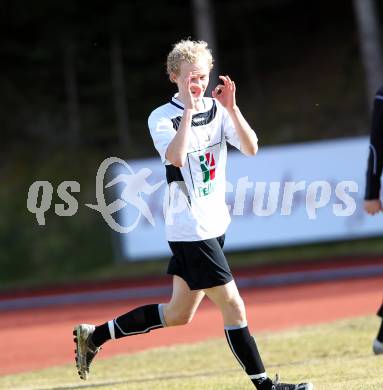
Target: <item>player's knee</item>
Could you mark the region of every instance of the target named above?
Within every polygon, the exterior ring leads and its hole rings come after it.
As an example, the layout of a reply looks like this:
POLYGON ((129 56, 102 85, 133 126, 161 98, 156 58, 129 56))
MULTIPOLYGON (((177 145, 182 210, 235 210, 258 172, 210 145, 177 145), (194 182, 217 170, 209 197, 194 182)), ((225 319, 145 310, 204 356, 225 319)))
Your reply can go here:
POLYGON ((246 315, 245 311, 245 307, 243 299, 238 295, 231 298, 227 301, 227 310, 229 310, 231 314, 231 318, 232 316, 240 321, 245 321, 246 315))
POLYGON ((193 313, 187 312, 180 314, 177 319, 179 325, 184 325, 189 324, 192 320, 194 316, 193 313))
POLYGON ((166 316, 166 322, 167 326, 177 326, 189 324, 192 320, 194 316, 194 313, 189 311, 171 311, 173 312, 168 312, 166 316))

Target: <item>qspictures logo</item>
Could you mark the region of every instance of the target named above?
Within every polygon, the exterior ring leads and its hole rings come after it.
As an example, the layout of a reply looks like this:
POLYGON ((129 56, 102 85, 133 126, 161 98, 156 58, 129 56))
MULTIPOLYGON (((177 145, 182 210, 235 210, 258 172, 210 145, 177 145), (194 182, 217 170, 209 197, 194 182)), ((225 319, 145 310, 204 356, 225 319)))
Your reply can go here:
POLYGON ((200 166, 202 172, 203 180, 204 185, 198 187, 198 192, 200 196, 206 196, 210 194, 214 188, 214 184, 215 174, 216 165, 214 155, 212 152, 207 152, 204 154, 199 156, 200 166))
MULTIPOLYGON (((85 206, 99 213, 111 229, 119 233, 129 233, 136 228, 142 218, 154 228, 156 219, 159 214, 168 226, 173 224, 174 217, 189 209, 190 205, 180 193, 194 194, 195 198, 206 196, 214 190, 216 179, 217 153, 205 152, 193 158, 194 168, 198 182, 194 182, 193 187, 188 189, 185 182, 172 182, 173 186, 165 186, 165 180, 158 180, 150 168, 142 167, 136 171, 125 161, 116 157, 107 158, 99 166, 96 177, 96 202, 92 204, 86 203, 85 206), (150 207, 150 198, 160 198, 160 207, 156 210, 150 207), (119 218, 117 213, 124 210, 121 214, 125 218, 119 218), (175 201, 169 202, 169 198, 175 201)), ((321 208, 323 213, 331 213, 337 217, 351 217, 357 209, 357 200, 358 186, 357 182, 346 180, 331 183, 324 180, 308 181, 252 182, 247 176, 238 178, 236 183, 226 182, 225 192, 231 200, 227 205, 229 212, 234 216, 244 216, 271 217, 275 215, 290 216, 304 208, 308 219, 317 220, 321 208)), ((46 212, 51 208, 55 189, 49 181, 39 180, 31 184, 28 191, 27 202, 27 210, 35 215, 38 225, 46 226, 46 212)), ((60 201, 54 204, 54 213, 59 216, 72 217, 78 212, 79 203, 74 194, 81 192, 80 183, 74 180, 61 182, 57 189, 57 195, 60 201)))
MULTIPOLYGON (((166 181, 162 180, 152 185, 146 180, 151 176, 152 172, 149 168, 143 168, 136 172, 131 168, 127 162, 116 157, 111 157, 104 160, 99 167, 96 177, 96 204, 85 204, 85 206, 100 213, 110 228, 119 233, 128 233, 136 228, 142 216, 153 226, 156 225, 153 216, 147 202, 143 199, 142 194, 151 195, 157 191, 166 181), (129 206, 136 210, 136 217, 126 226, 121 225, 114 216, 113 214, 129 206), (123 187, 119 196, 113 201, 107 204, 104 190, 119 184, 123 187), (112 180, 105 184, 104 182, 108 170, 111 166, 116 164, 121 166, 124 173, 120 174, 112 180)), ((40 226, 46 226, 45 213, 49 210, 51 206, 54 189, 52 185, 49 181, 36 181, 29 187, 27 202, 27 209, 36 216, 37 221, 40 226)), ((73 181, 64 181, 59 186, 57 190, 57 195, 65 203, 55 204, 55 213, 59 216, 72 216, 76 214, 78 210, 78 201, 68 190, 72 192, 80 192, 80 183, 73 181)))

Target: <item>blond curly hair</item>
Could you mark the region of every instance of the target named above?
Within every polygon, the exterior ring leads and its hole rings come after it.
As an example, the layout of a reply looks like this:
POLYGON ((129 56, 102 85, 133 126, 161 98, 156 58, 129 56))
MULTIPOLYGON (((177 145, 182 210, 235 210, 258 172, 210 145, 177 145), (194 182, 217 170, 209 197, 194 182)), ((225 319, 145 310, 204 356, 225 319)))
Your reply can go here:
POLYGON ((192 64, 196 62, 201 58, 206 58, 208 62, 209 69, 211 70, 213 67, 213 58, 210 49, 208 48, 208 44, 204 41, 193 41, 188 39, 186 40, 182 40, 177 43, 173 45, 173 48, 168 55, 166 64, 167 68, 167 73, 169 76, 173 73, 177 75, 180 73, 181 62, 185 61, 192 64))

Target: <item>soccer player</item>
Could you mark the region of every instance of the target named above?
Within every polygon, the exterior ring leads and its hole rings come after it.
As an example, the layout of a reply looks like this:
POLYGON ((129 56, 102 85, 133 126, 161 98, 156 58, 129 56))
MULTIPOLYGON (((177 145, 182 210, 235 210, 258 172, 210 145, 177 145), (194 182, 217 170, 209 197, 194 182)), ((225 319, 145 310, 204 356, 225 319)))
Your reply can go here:
MULTIPOLYGON (((375 96, 372 117, 370 140, 370 150, 369 154, 366 178, 366 184, 364 208, 367 213, 371 215, 375 215, 383 210, 380 195, 380 191, 381 185, 380 180, 382 172, 383 162, 383 85, 377 92, 375 96)), ((382 304, 377 314, 378 316, 382 318, 381 324, 376 338, 373 342, 373 350, 375 354, 383 354, 383 304, 382 304)))
POLYGON ((243 116, 236 102, 236 86, 229 76, 220 76, 221 83, 212 92, 213 98, 204 97, 213 63, 212 55, 204 41, 183 40, 174 45, 167 59, 167 71, 171 82, 177 85, 178 92, 170 101, 154 110, 149 116, 148 123, 153 142, 165 167, 167 180, 169 184, 169 205, 166 216, 166 236, 173 254, 167 272, 173 276, 173 292, 169 303, 143 306, 98 326, 83 324, 75 327, 77 347, 77 368, 82 379, 87 379, 90 363, 102 344, 108 340, 146 332, 167 326, 183 325, 190 322, 205 294, 220 310, 223 317, 225 336, 232 352, 257 390, 311 390, 314 386, 309 383, 293 384, 279 383, 278 378, 273 382, 267 375, 255 341, 248 328, 244 303, 239 293, 223 251, 225 235, 230 219, 225 199, 225 169, 227 154, 227 141, 246 155, 255 155, 258 149, 258 138, 243 116))

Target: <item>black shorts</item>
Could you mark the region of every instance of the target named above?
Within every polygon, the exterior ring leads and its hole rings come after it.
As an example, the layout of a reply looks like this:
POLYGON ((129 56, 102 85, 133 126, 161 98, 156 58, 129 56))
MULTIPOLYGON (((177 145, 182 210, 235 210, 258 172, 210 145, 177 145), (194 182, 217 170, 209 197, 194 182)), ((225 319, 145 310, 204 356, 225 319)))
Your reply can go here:
POLYGON ((383 318, 383 302, 377 313, 377 315, 383 318))
POLYGON ((191 290, 200 290, 226 284, 234 279, 222 248, 223 248, 225 236, 223 235, 219 237, 205 240, 188 242, 184 241, 176 242, 177 241, 169 242, 173 255, 169 263, 167 273, 172 275, 176 275, 182 278, 188 285, 191 290))

